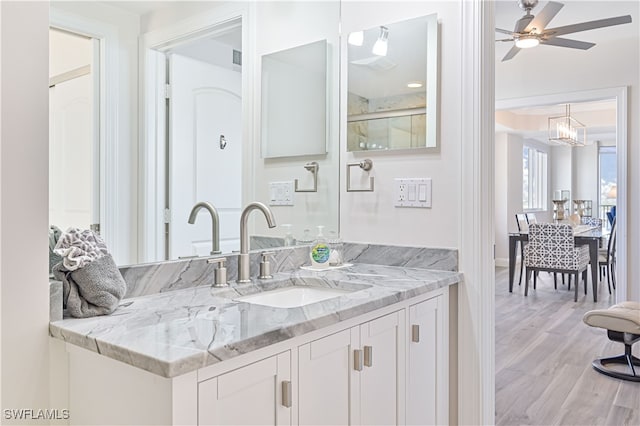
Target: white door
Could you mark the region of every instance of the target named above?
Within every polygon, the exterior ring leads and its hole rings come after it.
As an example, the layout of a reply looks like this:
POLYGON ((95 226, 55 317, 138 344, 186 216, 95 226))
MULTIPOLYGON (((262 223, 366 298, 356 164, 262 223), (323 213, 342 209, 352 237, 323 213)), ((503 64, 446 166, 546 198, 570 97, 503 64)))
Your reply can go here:
POLYGON ((392 425, 400 423, 398 405, 399 390, 402 385, 401 377, 405 376, 404 372, 399 370, 400 359, 402 359, 401 345, 402 335, 401 328, 404 321, 404 311, 393 313, 371 321, 360 326, 360 346, 363 351, 363 367, 360 378, 360 424, 365 425, 392 425))
POLYGON ((439 346, 438 331, 441 319, 438 302, 441 298, 437 297, 409 307, 409 323, 410 327, 407 399, 407 424, 416 425, 423 425, 436 424, 438 420, 437 401, 438 354, 439 346))
POLYGON ((288 403, 282 399, 283 393, 281 388, 291 382, 290 353, 288 351, 280 354, 202 382, 198 386, 198 425, 291 425, 291 408, 287 407, 288 403))
POLYGON ((298 383, 298 409, 300 425, 345 425, 350 424, 350 379, 353 353, 351 345, 351 329, 340 332, 298 347, 298 368, 299 374, 298 383))
POLYGON ((187 223, 192 206, 201 201, 208 201, 218 210, 220 221, 220 248, 224 253, 239 249, 239 226, 242 203, 241 164, 242 153, 241 98, 241 73, 225 69, 173 53, 170 57, 170 78, 169 203, 170 214, 169 233, 169 257, 173 259, 181 256, 208 255, 211 250, 212 227, 211 218, 206 210, 201 210, 194 225, 187 223))
POLYGON ((94 153, 93 123, 92 78, 89 73, 57 84, 49 89, 50 100, 49 175, 49 212, 50 224, 55 225, 64 230, 71 226, 88 229, 92 223, 96 223, 94 216, 94 200, 98 172, 94 170, 94 153))

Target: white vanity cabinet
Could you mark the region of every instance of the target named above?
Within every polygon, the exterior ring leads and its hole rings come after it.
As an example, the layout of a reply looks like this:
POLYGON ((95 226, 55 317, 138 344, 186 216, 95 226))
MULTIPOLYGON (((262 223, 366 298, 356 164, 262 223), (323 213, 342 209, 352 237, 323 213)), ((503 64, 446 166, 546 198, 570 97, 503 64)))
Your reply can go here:
POLYGON ((403 347, 404 309, 303 345, 298 348, 298 420, 301 425, 336 424, 368 425, 377 424, 398 424, 400 410, 398 396, 403 385, 403 347))
POLYGON ((273 424, 278 425, 291 425, 291 359, 290 350, 282 353, 198 383, 198 425, 228 425, 232 424, 263 425, 273 424))
POLYGON ((442 390, 443 384, 448 383, 448 371, 443 371, 442 366, 445 362, 446 351, 442 349, 445 345, 444 330, 443 297, 436 297, 413 305, 408 308, 409 315, 408 356, 407 373, 406 424, 411 425, 444 424, 448 418, 448 396, 442 390))
POLYGON ((449 372, 449 355, 449 288, 445 287, 437 290, 308 332, 171 378, 167 378, 53 338, 52 350, 62 358, 57 362, 59 377, 68 379, 56 381, 53 393, 61 405, 70 409, 69 424, 127 424, 226 425, 230 424, 297 425, 339 424, 343 425, 448 424, 449 372))

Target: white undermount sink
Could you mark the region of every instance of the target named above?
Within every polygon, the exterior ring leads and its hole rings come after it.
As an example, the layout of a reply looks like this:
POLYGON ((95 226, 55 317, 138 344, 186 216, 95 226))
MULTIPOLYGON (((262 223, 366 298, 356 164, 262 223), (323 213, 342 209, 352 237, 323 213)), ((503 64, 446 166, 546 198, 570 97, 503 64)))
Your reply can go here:
POLYGON ((281 288, 236 298, 234 300, 271 307, 282 308, 294 308, 341 296, 350 293, 355 290, 347 290, 331 288, 304 286, 291 286, 289 287, 281 288))

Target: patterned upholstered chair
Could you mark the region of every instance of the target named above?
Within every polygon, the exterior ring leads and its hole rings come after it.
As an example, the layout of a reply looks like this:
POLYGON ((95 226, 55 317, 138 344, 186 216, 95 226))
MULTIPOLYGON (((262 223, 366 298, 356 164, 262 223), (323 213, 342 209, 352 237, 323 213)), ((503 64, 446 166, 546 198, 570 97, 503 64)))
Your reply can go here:
POLYGON ((585 294, 587 290, 587 269, 589 262, 589 250, 587 246, 575 247, 572 227, 567 224, 537 223, 529 225, 529 241, 525 248, 525 265, 526 269, 525 296, 527 296, 530 278, 534 271, 543 271, 565 273, 575 275, 575 294, 574 301, 577 301, 579 276, 583 274, 585 294))
POLYGON ((602 219, 593 217, 587 217, 585 216, 581 218, 581 222, 583 225, 587 225, 595 227, 602 227, 602 223, 603 223, 602 219))

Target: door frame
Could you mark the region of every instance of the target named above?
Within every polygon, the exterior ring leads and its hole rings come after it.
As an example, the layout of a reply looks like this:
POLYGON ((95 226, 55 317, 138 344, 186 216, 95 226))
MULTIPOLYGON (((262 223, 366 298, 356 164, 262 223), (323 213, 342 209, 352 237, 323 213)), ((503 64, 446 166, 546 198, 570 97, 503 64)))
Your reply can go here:
MULTIPOLYGON (((606 88, 565 93, 550 94, 528 97, 500 100, 496 101, 495 109, 499 110, 535 106, 543 106, 567 103, 576 103, 615 99, 616 103, 616 146, 617 168, 617 186, 622 189, 618 191, 616 217, 617 237, 617 281, 621 283, 627 283, 627 257, 628 253, 627 240, 627 161, 628 143, 627 139, 628 131, 628 86, 606 88)), ((627 300, 627 286, 619 285, 616 290, 616 303, 627 300)))
MULTIPOLYGON (((193 17, 179 21, 166 27, 143 34, 140 39, 139 69, 141 78, 139 88, 140 110, 139 123, 140 140, 138 186, 139 195, 138 204, 138 262, 156 261, 165 259, 166 243, 165 235, 166 177, 165 131, 157 131, 165 128, 166 122, 156 108, 158 98, 165 96, 157 90, 165 74, 165 62, 158 60, 157 52, 166 50, 175 45, 184 41, 204 36, 213 32, 222 25, 237 20, 242 21, 242 49, 243 53, 242 76, 242 140, 246 143, 253 140, 253 131, 250 125, 252 115, 253 95, 249 89, 253 76, 253 50, 250 9, 255 6, 243 3, 226 3, 193 17)), ((247 190, 247 182, 254 181, 250 156, 243 155, 242 173, 246 178, 243 183, 243 195, 247 190)))
POLYGON ((94 135, 98 140, 94 142, 98 147, 99 158, 95 165, 99 170, 99 213, 100 233, 107 246, 115 253, 119 253, 121 245, 128 245, 128 237, 122 235, 121 230, 126 229, 118 213, 120 209, 117 193, 118 181, 118 174, 105 172, 114 169, 119 154, 117 141, 118 129, 118 92, 115 88, 119 73, 118 64, 118 33, 116 28, 103 22, 96 21, 51 7, 49 18, 49 26, 90 37, 99 43, 99 51, 97 57, 99 61, 98 74, 99 81, 97 89, 98 99, 94 99, 94 135))

